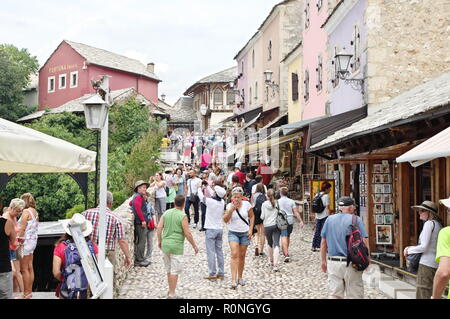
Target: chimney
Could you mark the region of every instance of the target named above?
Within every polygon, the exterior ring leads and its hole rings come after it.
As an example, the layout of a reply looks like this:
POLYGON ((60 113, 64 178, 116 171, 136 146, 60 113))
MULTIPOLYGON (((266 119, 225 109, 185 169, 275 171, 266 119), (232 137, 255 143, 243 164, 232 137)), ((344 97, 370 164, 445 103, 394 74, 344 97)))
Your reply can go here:
POLYGON ((152 62, 150 63, 148 63, 147 66, 147 71, 152 72, 150 73, 154 73, 154 68, 155 64, 152 62))

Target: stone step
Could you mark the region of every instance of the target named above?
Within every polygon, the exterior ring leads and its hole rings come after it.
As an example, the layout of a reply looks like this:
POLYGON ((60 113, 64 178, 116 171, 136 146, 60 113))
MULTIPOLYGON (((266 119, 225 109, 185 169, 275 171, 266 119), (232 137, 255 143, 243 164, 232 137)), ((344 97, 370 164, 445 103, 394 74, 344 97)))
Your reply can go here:
POLYGON ((415 287, 402 281, 396 280, 383 280, 379 282, 379 289, 385 294, 391 298, 396 299, 397 299, 397 293, 400 291, 416 291, 415 287))
MULTIPOLYGON (((55 297, 55 292, 33 292, 32 295, 33 296, 32 299, 57 299, 56 295, 55 297)), ((21 293, 14 293, 13 296, 13 298, 22 295, 21 293)))
POLYGON ((397 295, 396 299, 416 299, 416 290, 399 290, 398 292, 397 290, 397 295))

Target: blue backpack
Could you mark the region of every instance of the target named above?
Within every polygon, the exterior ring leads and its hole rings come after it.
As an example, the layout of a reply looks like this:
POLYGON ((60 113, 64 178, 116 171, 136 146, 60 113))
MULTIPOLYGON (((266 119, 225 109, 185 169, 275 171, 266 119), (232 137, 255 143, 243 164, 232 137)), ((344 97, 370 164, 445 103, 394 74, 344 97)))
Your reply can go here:
MULTIPOLYGON (((65 266, 63 272, 64 280, 61 286, 61 296, 66 299, 87 299, 87 293, 89 285, 88 281, 81 263, 81 258, 75 243, 71 242, 67 240, 65 242, 67 246, 64 251, 65 257, 65 266)), ((92 255, 95 255, 94 247, 92 242, 88 240, 87 244, 92 255)))

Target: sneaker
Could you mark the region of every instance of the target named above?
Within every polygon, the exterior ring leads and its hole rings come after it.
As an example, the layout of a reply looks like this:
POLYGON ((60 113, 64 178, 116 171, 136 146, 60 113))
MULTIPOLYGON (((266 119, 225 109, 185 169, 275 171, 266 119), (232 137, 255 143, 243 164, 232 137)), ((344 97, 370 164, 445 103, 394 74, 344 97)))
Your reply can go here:
POLYGON ((257 246, 255 249, 255 256, 260 256, 259 249, 257 246))
POLYGON ((233 281, 230 288, 236 290, 238 285, 238 283, 234 282, 233 281))
POLYGON ((274 272, 278 272, 279 270, 280 269, 276 266, 274 266, 273 269, 274 272))
POLYGON ((216 278, 221 280, 224 279, 224 275, 216 275, 216 278))
POLYGON ((196 222, 193 226, 194 230, 195 229, 197 228, 197 224, 196 222))
POLYGON ((214 280, 218 279, 218 277, 213 275, 210 275, 205 277, 203 278, 209 280, 214 280))
POLYGON ((239 285, 244 286, 245 286, 245 281, 242 279, 241 278, 238 282, 239 285))
POLYGON ((261 251, 259 254, 260 257, 264 257, 267 255, 265 253, 261 251))
POLYGON ((142 267, 148 267, 151 263, 151 261, 147 260, 149 261, 145 261, 141 263, 142 267))
POLYGON ((290 260, 290 259, 289 255, 286 255, 284 259, 284 262, 288 263, 290 260))
POLYGON ((183 299, 181 296, 175 295, 167 295, 167 299, 183 299))

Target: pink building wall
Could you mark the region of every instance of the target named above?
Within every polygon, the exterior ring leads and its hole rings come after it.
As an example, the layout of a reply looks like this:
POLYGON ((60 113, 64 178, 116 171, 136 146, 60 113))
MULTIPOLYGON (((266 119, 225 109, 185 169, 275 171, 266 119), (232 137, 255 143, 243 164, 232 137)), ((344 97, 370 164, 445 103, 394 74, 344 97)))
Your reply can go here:
POLYGON ((107 75, 111 76, 110 83, 110 89, 115 90, 133 87, 141 94, 156 104, 158 103, 158 82, 136 74, 125 72, 96 65, 89 64, 83 69, 85 59, 80 55, 66 43, 64 41, 50 57, 39 72, 39 111, 47 107, 52 108, 58 107, 72 100, 94 91, 91 84, 91 80, 98 78, 102 75, 107 75), (78 85, 74 88, 70 88, 70 73, 78 70, 78 85), (55 92, 48 92, 48 78, 55 75, 55 92), (59 89, 59 74, 66 74, 66 89, 59 89))
MULTIPOLYGON (((301 78, 302 80, 300 84, 304 89, 305 71, 309 70, 309 98, 306 102, 303 96, 299 97, 302 99, 304 107, 303 109, 302 120, 312 119, 326 114, 327 90, 327 63, 328 59, 327 54, 327 35, 325 30, 321 27, 327 18, 328 5, 328 1, 322 1, 322 6, 319 11, 316 5, 317 1, 305 0, 304 3, 303 12, 309 2, 309 16, 310 24, 307 29, 303 24, 303 71, 301 78), (318 83, 316 69, 318 66, 318 56, 322 55, 322 88, 319 92, 316 87, 318 83)), ((305 95, 305 89, 301 90, 305 95)), ((305 18, 302 23, 305 24, 305 18)))

